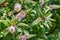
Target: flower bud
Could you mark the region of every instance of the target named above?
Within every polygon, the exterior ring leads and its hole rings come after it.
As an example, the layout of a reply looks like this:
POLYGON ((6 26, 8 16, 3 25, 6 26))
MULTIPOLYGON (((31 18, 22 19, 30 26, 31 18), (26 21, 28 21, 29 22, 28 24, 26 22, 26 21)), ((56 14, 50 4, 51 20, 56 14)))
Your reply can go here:
POLYGON ((41 8, 44 4, 44 0, 39 0, 41 8))
POLYGON ((14 33, 16 30, 14 26, 10 26, 8 29, 8 30, 10 33, 14 33))
POLYGON ((16 18, 19 20, 17 21, 21 21, 24 17, 25 19, 26 13, 23 11, 22 11, 16 15, 16 18))
POLYGON ((16 3, 14 7, 14 10, 17 12, 21 11, 22 7, 21 4, 17 3, 16 3))

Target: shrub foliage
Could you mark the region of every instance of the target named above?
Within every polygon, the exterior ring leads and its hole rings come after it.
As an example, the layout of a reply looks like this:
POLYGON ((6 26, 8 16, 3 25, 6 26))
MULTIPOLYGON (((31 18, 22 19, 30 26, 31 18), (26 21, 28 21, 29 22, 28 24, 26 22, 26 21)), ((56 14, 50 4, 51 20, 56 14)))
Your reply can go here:
POLYGON ((0 0, 0 40, 27 40, 25 39, 30 40, 60 40, 60 0, 0 0), (27 36, 24 36, 25 35, 27 36))

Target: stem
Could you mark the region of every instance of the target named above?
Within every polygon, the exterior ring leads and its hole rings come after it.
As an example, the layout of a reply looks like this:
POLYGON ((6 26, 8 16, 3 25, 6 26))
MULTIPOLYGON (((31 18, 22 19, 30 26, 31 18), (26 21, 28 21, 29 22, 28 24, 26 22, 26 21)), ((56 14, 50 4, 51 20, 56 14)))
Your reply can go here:
POLYGON ((12 34, 13 40, 15 40, 15 36, 16 35, 12 34))

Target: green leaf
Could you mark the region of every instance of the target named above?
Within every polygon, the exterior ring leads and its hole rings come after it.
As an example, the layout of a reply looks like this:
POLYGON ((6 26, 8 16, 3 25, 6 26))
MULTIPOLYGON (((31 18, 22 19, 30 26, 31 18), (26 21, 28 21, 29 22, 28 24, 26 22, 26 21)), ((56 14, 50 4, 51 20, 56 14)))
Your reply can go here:
POLYGON ((49 25, 46 23, 44 23, 45 26, 49 29, 50 29, 49 25))
POLYGON ((7 20, 0 20, 0 22, 5 22, 7 20))
POLYGON ((39 26, 42 28, 44 28, 44 26, 42 25, 39 26))
POLYGON ((4 3, 6 1, 4 0, 0 0, 0 4, 4 3))
POLYGON ((24 30, 24 34, 27 35, 29 35, 29 32, 26 30, 24 30))
POLYGON ((2 23, 6 24, 4 25, 8 27, 9 25, 10 24, 6 21, 2 23))
POLYGON ((23 23, 19 23, 18 26, 27 26, 28 27, 30 25, 23 23))
POLYGON ((49 20, 53 21, 57 21, 55 19, 49 18, 49 20))
POLYGON ((16 26, 17 32, 22 32, 22 29, 17 27, 16 26))
POLYGON ((49 5, 50 9, 50 10, 55 9, 56 9, 60 8, 60 5, 49 5))
POLYGON ((31 25, 35 25, 42 21, 42 19, 43 18, 39 17, 31 23, 33 24, 31 25))
POLYGON ((34 34, 29 34, 28 36, 27 34, 27 39, 37 36, 34 34))
POLYGON ((52 15, 53 14, 50 13, 46 14, 46 19, 49 19, 52 15))
POLYGON ((0 34, 0 38, 2 38, 4 36, 0 34))

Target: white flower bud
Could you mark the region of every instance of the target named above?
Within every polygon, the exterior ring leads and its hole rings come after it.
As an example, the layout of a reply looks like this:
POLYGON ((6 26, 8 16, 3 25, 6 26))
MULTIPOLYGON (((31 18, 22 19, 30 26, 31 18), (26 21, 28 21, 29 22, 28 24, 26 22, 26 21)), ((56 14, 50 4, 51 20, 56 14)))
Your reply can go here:
POLYGON ((14 7, 14 10, 17 12, 21 11, 22 7, 21 4, 17 3, 16 3, 14 7))
POLYGON ((41 8, 44 4, 44 0, 39 0, 41 8))
POLYGON ((14 26, 10 26, 8 29, 8 30, 10 33, 14 33, 16 30, 14 26))

